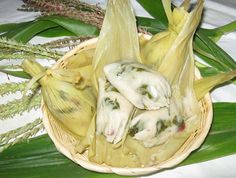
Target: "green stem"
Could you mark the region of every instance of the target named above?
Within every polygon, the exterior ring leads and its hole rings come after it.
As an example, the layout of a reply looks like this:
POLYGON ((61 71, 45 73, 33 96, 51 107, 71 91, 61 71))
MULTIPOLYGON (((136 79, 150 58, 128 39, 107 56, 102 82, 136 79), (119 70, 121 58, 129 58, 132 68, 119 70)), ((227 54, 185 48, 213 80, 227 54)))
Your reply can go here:
POLYGON ((41 97, 39 93, 38 93, 34 95, 35 96, 30 95, 25 96, 20 99, 16 99, 6 104, 4 104, 0 105, 0 120, 5 120, 5 119, 14 117, 17 114, 21 115, 23 112, 32 110, 33 108, 36 109, 40 107, 41 99, 41 97))
POLYGON ((21 53, 0 53, 0 60, 5 59, 18 59, 33 58, 43 58, 48 57, 46 58, 51 59, 51 57, 39 55, 40 54, 36 54, 26 53, 28 52, 24 53, 20 52, 21 53))
POLYGON ((50 50, 51 49, 44 48, 39 45, 35 45, 25 44, 8 39, 4 38, 0 38, 0 48, 9 48, 14 49, 20 51, 28 52, 28 53, 36 55, 43 56, 47 58, 55 59, 56 60, 60 58, 63 54, 59 52, 50 50))
POLYGON ((0 72, 5 73, 5 74, 21 78, 26 79, 31 79, 31 76, 25 72, 23 71, 12 70, 2 69, 0 67, 0 72))
POLYGON ((15 83, 17 82, 14 82, 10 83, 4 83, 0 85, 0 96, 4 96, 8 94, 17 92, 18 91, 22 92, 25 88, 28 82, 23 82, 15 83))
POLYGON ((82 37, 71 37, 57 40, 42 44, 41 46, 43 47, 50 48, 57 48, 72 47, 79 45, 80 43, 86 40, 93 38, 95 36, 86 36, 82 37))
POLYGON ((225 34, 235 31, 236 31, 236 21, 234 21, 230 23, 222 26, 214 29, 216 31, 221 31, 225 34))
POLYGON ((236 21, 234 21, 232 22, 217 28, 213 29, 202 29, 204 28, 197 30, 200 31, 201 31, 215 42, 219 41, 223 35, 227 34, 228 33, 232 33, 230 32, 236 31, 236 21))
POLYGON ((0 69, 7 69, 16 70, 20 70, 18 69, 22 70, 22 67, 19 65, 15 65, 11 64, 13 65, 4 65, 0 66, 0 69))
POLYGON ((9 131, 0 135, 0 152, 1 152, 11 146, 15 144, 23 141, 30 138, 36 134, 41 130, 44 128, 42 123, 42 119, 40 118, 37 119, 33 121, 34 122, 29 123, 24 126, 18 128, 14 130, 9 131))
MULTIPOLYGON (((23 81, 25 82, 18 82, 4 83, 0 85, 0 95, 1 97, 11 93, 13 93, 18 92, 16 91, 22 92, 24 91, 28 83, 28 81, 23 81)), ((36 92, 39 86, 40 85, 36 84, 32 86, 31 89, 32 92, 36 92)))

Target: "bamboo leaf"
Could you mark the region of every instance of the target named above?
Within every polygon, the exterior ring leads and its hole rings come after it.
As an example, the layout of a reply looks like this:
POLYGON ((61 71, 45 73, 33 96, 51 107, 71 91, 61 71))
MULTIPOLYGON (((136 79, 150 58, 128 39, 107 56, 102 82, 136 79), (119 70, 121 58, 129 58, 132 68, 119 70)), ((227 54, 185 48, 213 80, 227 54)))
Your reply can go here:
POLYGON ((220 71, 229 71, 230 69, 226 66, 213 57, 211 54, 205 53, 202 49, 201 52, 202 53, 196 52, 201 49, 198 48, 197 50, 195 46, 195 54, 199 57, 205 62, 209 65, 216 69, 220 71))
POLYGON ((206 77, 215 75, 220 73, 221 72, 216 69, 212 67, 208 67, 203 65, 199 66, 197 63, 197 68, 198 68, 201 74, 201 76, 206 77))

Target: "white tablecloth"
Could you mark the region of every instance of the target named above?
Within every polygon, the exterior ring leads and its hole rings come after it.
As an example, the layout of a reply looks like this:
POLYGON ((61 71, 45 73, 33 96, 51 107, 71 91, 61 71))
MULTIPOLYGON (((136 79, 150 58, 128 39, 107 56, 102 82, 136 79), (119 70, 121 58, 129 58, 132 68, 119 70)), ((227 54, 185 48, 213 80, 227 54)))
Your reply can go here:
MULTIPOLYGON (((153 178, 222 178, 236 178, 236 171, 235 167, 236 163, 236 155, 233 155, 222 158, 198 164, 191 165, 182 167, 160 172, 146 177, 153 178)), ((219 26, 230 22, 236 19, 236 0, 216 0, 214 1, 206 0, 205 9, 202 26, 211 28, 219 26)), ((22 4, 21 0, 0 0, 0 24, 6 23, 10 23, 26 21, 34 19, 40 13, 28 13, 16 11, 17 8, 22 4)), ((32 111, 21 116, 16 116, 15 118, 0 122, 0 132, 4 132, 8 130, 14 129, 15 127, 23 125, 35 119, 32 115, 36 116, 40 116, 41 114, 39 110, 35 111, 32 111)), ((236 85, 231 85, 229 86, 221 87, 213 92, 212 95, 214 101, 221 101, 236 102, 236 85)), ((219 41, 219 45, 223 47, 235 60, 236 58, 236 33, 232 33, 225 36, 219 41)), ((134 6, 137 14, 141 16, 149 16, 136 1, 132 0, 134 6)), ((22 97, 18 92, 16 95, 11 95, 0 98, 0 104, 5 103, 17 97, 22 97)), ((5 74, 0 74, 0 83, 10 82, 5 74)), ((93 2, 100 3, 104 8, 105 1, 103 0, 95 1, 97 0, 85 0, 86 2, 95 3, 93 2)), ((32 41, 36 43, 47 40, 49 39, 37 38, 32 41)), ((11 81, 19 81, 19 79, 10 76, 11 81)), ((9 61, 1 61, 0 65, 4 64, 9 63, 9 61)), ((179 0, 175 0, 175 2, 179 3, 179 0)))

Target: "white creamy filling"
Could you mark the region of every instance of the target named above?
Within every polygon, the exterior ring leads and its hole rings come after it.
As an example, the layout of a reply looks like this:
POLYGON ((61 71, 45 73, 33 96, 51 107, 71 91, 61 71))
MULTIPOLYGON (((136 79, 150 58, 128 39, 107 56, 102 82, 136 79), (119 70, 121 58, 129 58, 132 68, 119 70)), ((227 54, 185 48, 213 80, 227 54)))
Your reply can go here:
POLYGON ((104 71, 107 81, 99 78, 99 93, 97 109, 96 130, 97 134, 103 134, 106 138, 108 142, 117 143, 122 140, 127 126, 129 129, 129 133, 133 138, 142 142, 145 147, 150 147, 164 143, 172 135, 177 132, 179 127, 178 122, 181 122, 175 118, 178 114, 175 106, 172 101, 170 104, 171 93, 171 89, 169 84, 163 76, 157 72, 151 70, 142 64, 134 63, 114 63, 105 66, 104 71), (141 113, 133 118, 129 124, 128 121, 134 108, 134 106, 143 110, 141 113))
POLYGON ((117 143, 121 140, 127 125, 128 119, 132 111, 133 107, 133 105, 124 97, 119 93, 115 91, 110 90, 111 86, 105 86, 110 84, 102 79, 99 79, 99 94, 97 112, 96 126, 97 130, 96 129, 97 134, 103 134, 105 135, 108 142, 117 143))
POLYGON ((179 127, 177 123, 173 123, 178 121, 175 115, 174 114, 170 114, 169 110, 166 108, 161 108, 161 109, 154 111, 145 111, 142 113, 136 116, 131 122, 130 126, 130 130, 134 132, 135 133, 130 132, 136 140, 142 141, 145 147, 150 147, 164 143, 170 136, 177 132, 179 127))
POLYGON ((112 63, 104 67, 104 71, 107 78, 112 85, 123 95, 135 106, 140 109, 153 110, 158 109, 162 107, 169 107, 169 99, 171 96, 171 89, 169 84, 165 78, 160 74, 147 68, 147 67, 141 64, 135 63, 112 63))

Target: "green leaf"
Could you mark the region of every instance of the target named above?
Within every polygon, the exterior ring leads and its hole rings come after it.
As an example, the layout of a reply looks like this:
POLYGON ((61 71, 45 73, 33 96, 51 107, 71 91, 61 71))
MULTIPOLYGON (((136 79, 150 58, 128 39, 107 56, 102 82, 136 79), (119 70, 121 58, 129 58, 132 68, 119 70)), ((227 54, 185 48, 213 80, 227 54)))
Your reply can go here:
POLYGON ((167 25, 168 23, 167 17, 162 4, 161 0, 138 0, 139 4, 152 16, 156 19, 157 19, 163 23, 163 24, 167 25))
MULTIPOLYGON (((198 30, 195 36, 194 43, 194 49, 199 53, 203 55, 206 53, 210 54, 213 58, 225 68, 225 72, 226 71, 233 69, 236 69, 236 61, 220 47, 204 34, 202 31, 198 30)), ((217 69, 221 70, 223 70, 218 68, 220 67, 214 66, 211 67, 216 67, 217 69)))
POLYGON ((202 66, 199 67, 198 65, 198 68, 201 74, 201 76, 206 77, 215 75, 220 73, 221 72, 216 69, 212 67, 202 66))
POLYGON ((202 146, 197 150, 195 151, 183 162, 179 165, 186 165, 201 162, 210 160, 226 156, 231 155, 236 153, 236 141, 235 137, 236 133, 236 103, 215 103, 213 108, 214 112, 214 117, 212 125, 210 132, 202 146))
POLYGON ((18 29, 15 29, 11 30, 3 35, 5 37, 16 40, 17 41, 25 43, 29 41, 31 39, 36 35, 41 32, 47 29, 58 26, 58 25, 50 21, 40 21, 36 20, 36 21, 30 23, 24 26, 20 26, 18 29))
MULTIPOLYGON (((198 42, 195 42, 194 45, 194 50, 196 51, 194 51, 197 56, 199 57, 205 62, 209 65, 216 69, 220 71, 229 71, 230 69, 229 67, 225 66, 224 62, 223 65, 221 61, 220 63, 216 58, 215 60, 215 57, 208 53, 203 50, 202 50, 198 47, 195 46, 195 44, 198 42)), ((202 43, 201 41, 200 44, 202 43)))
POLYGON ((0 69, 0 72, 2 72, 9 75, 21 78, 27 79, 31 79, 31 76, 25 72, 23 71, 15 71, 3 69, 0 69))
MULTIPOLYGON (((42 135, 44 136, 37 137, 25 142, 15 145, 1 153, 0 154, 0 177, 9 178, 31 178, 40 176, 46 178, 51 178, 55 177, 59 178, 72 177, 80 177, 87 178, 96 177, 100 178, 113 177, 122 177, 112 174, 103 174, 92 172, 80 167, 62 155, 58 152, 50 139, 47 135, 42 135)), ((186 160, 179 165, 180 166, 201 162, 214 159, 225 156, 231 155, 236 153, 236 141, 235 137, 236 131, 236 103, 213 103, 214 113, 214 118, 210 132, 202 146, 191 154, 186 160)))
POLYGON ((232 21, 234 22, 231 22, 227 24, 217 28, 211 29, 203 29, 202 27, 201 31, 210 38, 214 41, 216 42, 225 34, 230 33, 234 31, 236 31, 236 21, 232 21))
POLYGON ((39 137, 31 139, 31 142, 23 142, 14 146, 9 149, 4 151, 5 152, 0 153, 0 177, 9 178, 26 178, 24 177, 31 178, 39 177, 48 178, 74 178, 78 177, 85 178, 121 178, 125 176, 120 176, 113 174, 105 174, 89 171, 72 162, 57 151, 54 145, 50 139, 47 135, 44 135, 39 137))
MULTIPOLYGON (((201 76, 206 77, 208 77, 216 75, 220 73, 223 73, 215 68, 211 67, 210 67, 197 63, 196 65, 199 70, 201 74, 201 76)), ((232 82, 232 83, 236 84, 236 78, 232 79, 231 80, 231 81, 226 82, 228 83, 232 82)))
POLYGON ((53 22, 62 27, 78 36, 85 35, 98 35, 99 31, 97 27, 87 24, 78 20, 73 19, 61 16, 46 16, 48 17, 39 18, 42 20, 49 21, 53 22))
MULTIPOLYGON (((84 23, 78 20, 73 19, 61 16, 45 16, 47 17, 42 17, 37 19, 34 21, 26 23, 22 23, 10 25, 9 29, 11 29, 10 30, 2 35, 0 36, 10 38, 25 43, 27 42, 35 36, 39 34, 43 35, 43 36, 47 35, 52 37, 65 35, 76 36, 87 36, 98 35, 99 31, 97 27, 84 23), (10 28, 11 27, 14 27, 14 25, 18 27, 16 28, 10 28), (57 33, 53 35, 52 33, 56 33, 55 32, 57 33)), ((6 24, 3 28, 3 29, 7 29, 8 27, 6 24)))
POLYGON ((46 29, 48 30, 43 31, 38 34, 37 35, 37 36, 46 37, 51 38, 49 37, 54 37, 69 36, 76 36, 75 34, 71 32, 60 26, 57 26, 57 27, 46 29))
POLYGON ((0 34, 8 31, 13 29, 17 29, 21 27, 22 26, 28 25, 28 24, 32 22, 24 22, 22 23, 16 23, 2 24, 0 26, 0 34))
POLYGON ((160 21, 156 19, 152 19, 144 17, 135 17, 137 18, 137 22, 138 26, 143 28, 149 32, 153 34, 159 33, 160 32, 166 30, 166 25, 165 25, 160 21))

